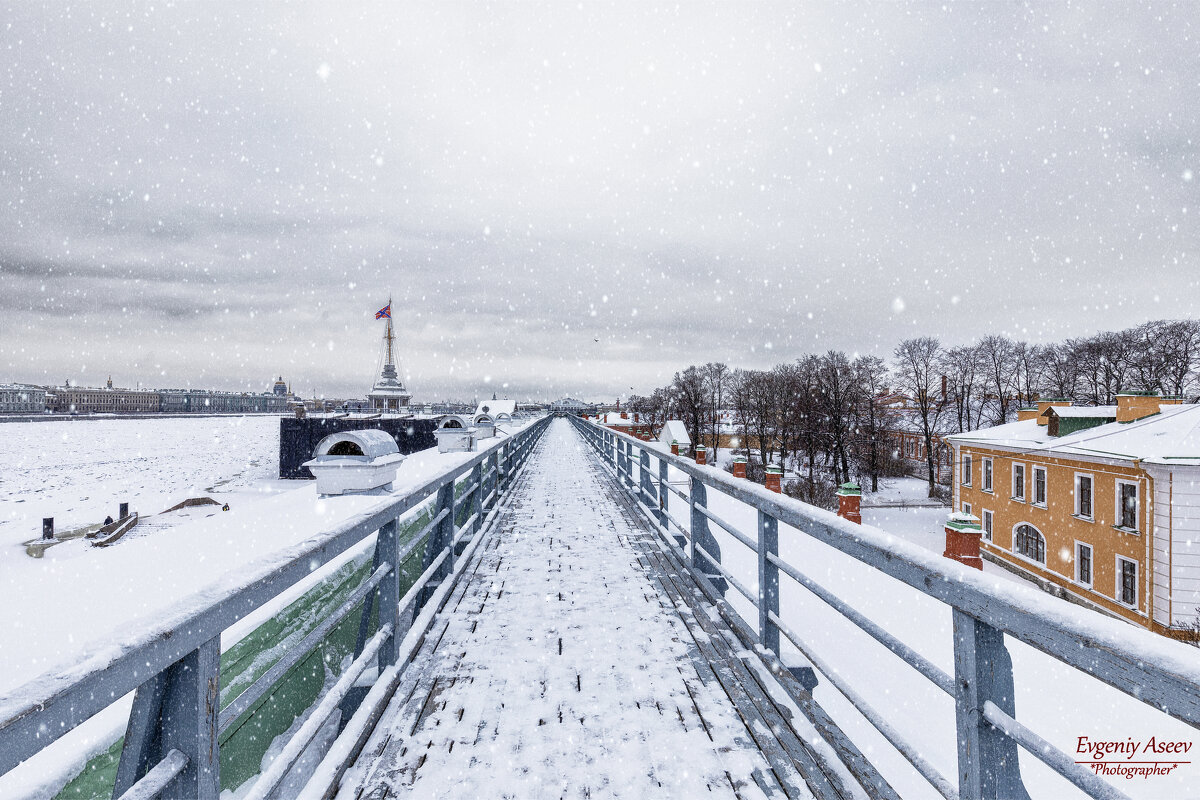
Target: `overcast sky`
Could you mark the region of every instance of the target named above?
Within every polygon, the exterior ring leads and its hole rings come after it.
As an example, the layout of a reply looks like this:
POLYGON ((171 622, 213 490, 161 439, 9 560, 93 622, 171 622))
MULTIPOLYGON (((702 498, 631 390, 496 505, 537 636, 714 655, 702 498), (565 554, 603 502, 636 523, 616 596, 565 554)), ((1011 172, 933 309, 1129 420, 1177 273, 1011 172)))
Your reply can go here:
POLYGON ((902 337, 930 334, 957 344, 994 331, 1042 342, 1200 311, 1200 13, 1196 4, 972 4, 591 4, 379 4, 192 3, 177 5, 15 3, 0 13, 0 380, 102 384, 264 389, 281 373, 301 395, 363 396, 373 380, 382 326, 372 318, 391 293, 402 366, 417 400, 482 395, 601 398, 647 392, 690 363, 714 360, 754 368, 832 348, 887 355, 902 337))

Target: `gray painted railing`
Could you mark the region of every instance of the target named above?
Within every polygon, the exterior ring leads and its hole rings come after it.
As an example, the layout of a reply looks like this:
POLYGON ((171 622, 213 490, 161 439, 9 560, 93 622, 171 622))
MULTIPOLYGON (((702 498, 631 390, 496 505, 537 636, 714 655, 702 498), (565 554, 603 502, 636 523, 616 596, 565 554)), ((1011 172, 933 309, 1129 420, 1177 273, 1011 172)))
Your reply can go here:
MULTIPOLYGON (((710 579, 709 595, 736 631, 744 625, 774 674, 781 674, 780 635, 787 639, 946 800, 1009 800, 1029 797, 1021 778, 1017 755, 1018 745, 1093 798, 1114 799, 1128 797, 1015 719, 1013 665, 1004 642, 1009 635, 1193 727, 1200 727, 1200 667, 1191 649, 1180 643, 1178 659, 1160 655, 1169 644, 1155 634, 1098 615, 1086 625, 1016 603, 976 571, 931 553, 886 547, 880 537, 829 513, 682 457, 672 455, 625 434, 576 418, 571 420, 657 526, 672 551, 697 574, 710 579), (956 781, 943 775, 802 638, 803 620, 783 620, 779 604, 780 574, 786 575, 873 637, 955 701, 959 772, 956 781), (948 674, 778 556, 779 523, 791 527, 952 607, 954 676, 948 674), (751 590, 722 564, 720 551, 709 530, 712 522, 758 555, 757 591, 751 590), (757 536, 748 535, 716 516, 708 508, 708 490, 716 490, 757 510, 757 536), (757 608, 757 631, 752 631, 722 598, 728 583, 757 608), (668 491, 690 505, 690 524, 684 525, 669 512, 668 491), (668 482, 670 467, 688 475, 687 493, 668 482)), ((895 792, 868 767, 853 765, 858 753, 833 726, 815 726, 839 755, 872 796, 891 797, 895 792)), ((795 683, 781 681, 803 710, 806 699, 795 692, 795 683)))
POLYGON ((131 691, 135 693, 112 797, 128 800, 158 797, 215 800, 220 796, 218 735, 362 603, 355 659, 248 792, 247 798, 269 797, 338 706, 351 720, 333 746, 348 758, 321 773, 330 786, 365 742, 363 719, 377 719, 423 634, 478 540, 477 535, 550 421, 549 417, 530 423, 500 443, 353 520, 255 564, 245 579, 231 585, 221 583, 202 594, 221 598, 197 608, 184 603, 163 622, 118 645, 119 654, 101 666, 91 663, 42 676, 0 698, 0 775, 7 772, 131 691), (220 633, 328 562, 373 535, 377 535, 372 575, 327 619, 225 709, 218 711, 220 633), (402 547, 398 541, 398 518, 433 498, 433 519, 402 547), (424 543, 424 571, 404 597, 399 594, 399 566, 424 543), (381 674, 364 700, 352 705, 354 683, 375 662, 381 674), (378 630, 368 641, 369 621, 374 603, 379 603, 378 630), (463 509, 471 511, 461 526, 455 522, 463 509), (456 484, 468 484, 459 494, 456 484))

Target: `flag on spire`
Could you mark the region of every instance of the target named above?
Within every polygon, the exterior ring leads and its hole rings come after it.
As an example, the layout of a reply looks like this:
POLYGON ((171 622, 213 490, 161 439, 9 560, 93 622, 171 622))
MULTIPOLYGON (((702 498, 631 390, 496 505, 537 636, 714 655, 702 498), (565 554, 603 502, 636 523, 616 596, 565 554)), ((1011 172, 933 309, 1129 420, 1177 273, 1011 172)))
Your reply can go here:
POLYGON ((383 318, 391 319, 391 306, 390 302, 390 303, 375 313, 375 319, 385 319, 383 318))

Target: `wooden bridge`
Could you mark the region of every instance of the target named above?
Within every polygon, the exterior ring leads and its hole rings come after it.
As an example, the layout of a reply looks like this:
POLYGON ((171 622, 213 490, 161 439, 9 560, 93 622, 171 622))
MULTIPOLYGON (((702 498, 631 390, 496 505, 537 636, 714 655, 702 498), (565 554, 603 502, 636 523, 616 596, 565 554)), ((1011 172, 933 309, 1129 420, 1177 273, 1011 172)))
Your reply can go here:
POLYGON ((1150 634, 1104 618, 1082 626, 1023 607, 965 568, 937 557, 889 548, 871 531, 578 419, 544 419, 529 424, 409 493, 258 568, 252 577, 203 608, 126 644, 105 667, 48 677, 0 700, 0 772, 9 770, 127 692, 136 691, 112 797, 217 797, 221 792, 219 735, 244 715, 340 621, 358 615, 359 635, 354 657, 245 794, 244 798, 567 797, 900 798, 900 793, 813 696, 817 682, 847 699, 904 759, 930 792, 952 800, 1028 797, 1018 759, 1019 747, 1092 798, 1127 796, 1017 720, 1006 637, 1014 637, 1195 728, 1200 722, 1200 673, 1150 634), (803 586, 954 700, 958 774, 947 778, 804 639, 804 619, 786 619, 779 602, 781 577, 803 586), (377 538, 370 575, 323 623, 226 707, 218 707, 221 630, 369 536, 377 538), (954 618, 953 677, 778 555, 781 523, 951 606, 954 618), (711 509, 709 489, 739 501, 757 516, 757 530, 749 535, 711 509), (738 574, 722 556, 721 543, 748 547, 757 563, 757 575, 738 574), (421 576, 404 588, 397 565, 419 557, 421 576), (420 529, 400 536, 400 523, 420 512, 420 529), (731 590, 755 611, 747 616, 725 598, 731 590))

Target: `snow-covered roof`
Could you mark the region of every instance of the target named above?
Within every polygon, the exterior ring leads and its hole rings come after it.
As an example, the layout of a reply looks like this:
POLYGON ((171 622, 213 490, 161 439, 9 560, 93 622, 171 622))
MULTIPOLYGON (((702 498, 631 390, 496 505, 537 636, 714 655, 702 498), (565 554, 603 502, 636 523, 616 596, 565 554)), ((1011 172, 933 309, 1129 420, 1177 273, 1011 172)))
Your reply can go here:
POLYGON ((1094 406, 1090 407, 1068 406, 1051 406, 1044 411, 1041 416, 1048 416, 1052 414, 1061 418, 1117 418, 1117 406, 1094 406))
MULTIPOLYGON (((1110 422, 1057 438, 1050 436, 1048 426, 1038 425, 1036 420, 1027 420, 947 437, 954 443, 961 445, 992 445, 1007 449, 1020 449, 1030 453, 1141 461, 1147 463, 1185 465, 1200 465, 1200 405, 1192 404, 1162 405, 1160 413, 1129 423, 1110 422)), ((1095 411, 1109 407, 1092 407, 1073 410, 1091 412, 1090 416, 1108 416, 1095 411)), ((1073 411, 1067 407, 1058 407, 1055 411, 1073 411)))
POLYGON ((516 401, 513 400, 507 399, 492 399, 481 401, 475 412, 475 416, 482 414, 486 414, 494 418, 499 414, 506 414, 512 417, 516 412, 516 401))
POLYGON ((314 455, 318 457, 330 455, 330 450, 340 443, 345 442, 351 444, 353 449, 357 449, 358 453, 347 453, 343 455, 360 455, 367 458, 376 458, 387 455, 395 454, 399 452, 395 439, 385 431, 377 429, 364 429, 366 430, 348 431, 331 434, 325 437, 319 442, 314 455))
POLYGON ((669 444, 673 441, 681 445, 691 445, 691 441, 686 428, 683 422, 679 420, 668 420, 663 427, 659 439, 665 443, 669 444))

